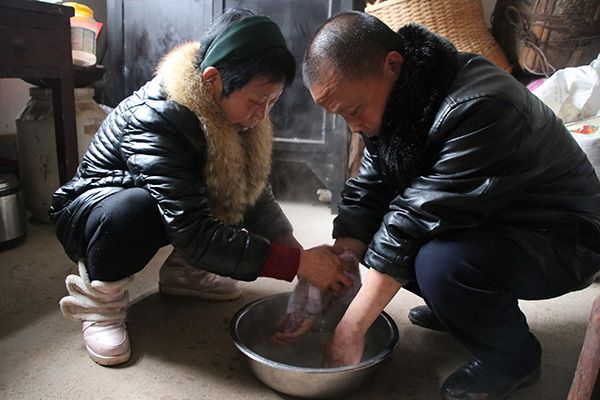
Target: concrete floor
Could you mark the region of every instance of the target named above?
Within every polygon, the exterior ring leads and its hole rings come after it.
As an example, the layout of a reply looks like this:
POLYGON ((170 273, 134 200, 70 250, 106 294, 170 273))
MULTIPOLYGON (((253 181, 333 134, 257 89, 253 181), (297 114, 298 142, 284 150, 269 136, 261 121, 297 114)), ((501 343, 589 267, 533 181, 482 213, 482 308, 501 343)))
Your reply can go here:
MULTIPOLYGON (((30 222, 27 240, 18 247, 0 252, 0 399, 102 399, 158 399, 162 400, 189 399, 281 399, 286 397, 274 392, 255 378, 230 339, 228 328, 230 318, 237 309, 255 299, 268 295, 292 290, 292 284, 265 278, 243 284, 244 296, 235 302, 215 303, 183 298, 166 298, 157 293, 158 268, 171 249, 162 248, 146 269, 136 276, 132 290, 128 324, 133 351, 131 362, 116 368, 104 368, 93 363, 84 350, 78 324, 63 319, 57 303, 65 294, 64 277, 76 270, 55 239, 52 226, 30 222)), ((400 329, 400 341, 391 359, 385 362, 367 385, 345 398, 366 400, 388 398, 430 400, 439 398, 438 387, 446 377, 470 357, 449 335, 424 330, 410 324, 406 316, 409 309, 422 303, 420 299, 402 290, 386 310, 394 319, 400 329)), ((544 347, 542 380, 512 396, 513 400, 566 399, 581 346, 592 301, 599 292, 600 283, 554 300, 521 303, 533 330, 544 347)), ((296 229, 296 235, 305 247, 331 242, 330 235, 332 216, 324 205, 284 203, 284 207, 296 229)))

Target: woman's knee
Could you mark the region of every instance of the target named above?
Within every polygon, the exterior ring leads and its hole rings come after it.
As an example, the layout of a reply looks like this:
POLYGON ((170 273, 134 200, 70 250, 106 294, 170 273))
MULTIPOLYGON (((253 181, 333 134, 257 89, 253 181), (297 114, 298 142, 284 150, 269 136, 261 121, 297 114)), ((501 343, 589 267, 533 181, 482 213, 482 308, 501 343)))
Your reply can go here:
POLYGON ((143 189, 137 188, 124 190, 100 202, 90 215, 86 224, 86 254, 88 273, 91 279, 109 281, 118 280, 137 272, 142 269, 159 248, 167 244, 166 234, 162 224, 157 205, 151 195, 143 189))
POLYGON ((160 219, 157 204, 153 197, 146 190, 139 188, 132 188, 114 196, 101 204, 106 210, 106 217, 112 221, 125 226, 129 225, 134 226, 138 226, 142 229, 148 228, 157 223, 160 219))
POLYGON ((155 200, 146 190, 139 188, 133 188, 124 190, 100 202, 91 212, 86 222, 85 229, 85 245, 88 253, 91 247, 96 246, 102 242, 104 247, 110 244, 123 242, 134 243, 140 242, 159 247, 166 244, 166 235, 155 200))
POLYGON ((135 233, 143 236, 146 233, 152 232, 162 227, 158 210, 157 204, 153 198, 146 190, 139 188, 127 189, 108 198, 101 202, 91 214, 92 224, 99 223, 105 230, 110 232, 115 235, 124 234, 130 236, 135 233))

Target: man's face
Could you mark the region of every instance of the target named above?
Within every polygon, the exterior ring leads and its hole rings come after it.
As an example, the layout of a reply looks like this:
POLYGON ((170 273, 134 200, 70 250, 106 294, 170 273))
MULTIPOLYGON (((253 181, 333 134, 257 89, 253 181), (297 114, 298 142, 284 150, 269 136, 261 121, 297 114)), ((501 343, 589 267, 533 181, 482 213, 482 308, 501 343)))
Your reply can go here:
POLYGON ((362 132, 369 136, 377 135, 380 130, 383 116, 389 95, 399 73, 400 62, 395 65, 384 65, 383 71, 379 74, 374 74, 363 79, 353 80, 344 79, 333 66, 328 67, 318 83, 313 84, 309 89, 312 97, 315 102, 329 112, 343 117, 352 132, 362 132))

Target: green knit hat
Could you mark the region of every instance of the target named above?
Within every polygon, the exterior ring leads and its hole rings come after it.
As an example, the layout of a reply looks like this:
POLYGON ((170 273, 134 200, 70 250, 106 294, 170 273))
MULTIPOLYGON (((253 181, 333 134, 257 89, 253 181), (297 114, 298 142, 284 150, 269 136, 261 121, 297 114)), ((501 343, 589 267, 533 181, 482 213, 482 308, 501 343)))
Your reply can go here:
POLYGON ((243 59, 273 48, 286 48, 286 42, 277 24, 269 18, 265 16, 249 16, 236 21, 230 25, 220 34, 215 38, 207 50, 203 60, 200 65, 201 71, 209 66, 213 66, 221 62, 232 58, 243 59))

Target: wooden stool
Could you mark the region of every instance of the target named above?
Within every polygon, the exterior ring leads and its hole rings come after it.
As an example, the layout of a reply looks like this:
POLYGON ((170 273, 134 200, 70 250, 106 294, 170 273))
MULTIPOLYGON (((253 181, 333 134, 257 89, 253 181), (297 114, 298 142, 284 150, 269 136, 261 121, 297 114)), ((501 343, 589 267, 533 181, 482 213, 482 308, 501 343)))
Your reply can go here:
POLYGON ((590 315, 588 325, 574 377, 568 396, 568 400, 591 400, 600 367, 600 294, 594 301, 590 315))

